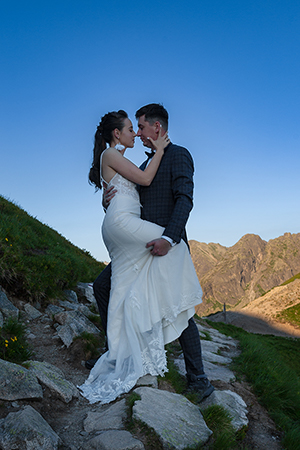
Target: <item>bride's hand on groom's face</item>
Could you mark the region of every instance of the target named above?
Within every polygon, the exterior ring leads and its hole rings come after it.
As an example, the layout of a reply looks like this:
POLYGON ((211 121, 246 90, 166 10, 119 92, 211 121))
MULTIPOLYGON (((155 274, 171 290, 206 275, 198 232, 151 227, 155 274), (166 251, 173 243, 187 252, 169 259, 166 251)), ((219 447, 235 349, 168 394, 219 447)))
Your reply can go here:
POLYGON ((151 143, 154 150, 163 152, 164 150, 170 142, 170 139, 168 135, 168 134, 167 130, 163 136, 162 135, 162 126, 160 126, 159 132, 156 140, 153 140, 153 139, 149 137, 148 139, 151 143))
POLYGON ((102 204, 104 209, 107 209, 110 203, 110 202, 115 195, 117 191, 114 187, 114 186, 109 187, 111 188, 106 189, 103 193, 102 204))
POLYGON ((154 256, 163 256, 167 254, 171 247, 171 245, 166 239, 162 238, 158 238, 146 244, 146 248, 148 248, 153 247, 150 249, 150 253, 154 256))

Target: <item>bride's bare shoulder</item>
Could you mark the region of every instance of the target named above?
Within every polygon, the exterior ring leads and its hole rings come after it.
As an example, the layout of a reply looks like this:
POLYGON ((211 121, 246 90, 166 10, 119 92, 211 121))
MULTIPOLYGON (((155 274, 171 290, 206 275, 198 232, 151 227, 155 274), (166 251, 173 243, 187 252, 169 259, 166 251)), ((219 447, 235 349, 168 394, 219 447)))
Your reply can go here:
POLYGON ((107 156, 119 154, 118 150, 116 148, 112 147, 108 147, 108 148, 104 150, 103 155, 107 155, 107 156))

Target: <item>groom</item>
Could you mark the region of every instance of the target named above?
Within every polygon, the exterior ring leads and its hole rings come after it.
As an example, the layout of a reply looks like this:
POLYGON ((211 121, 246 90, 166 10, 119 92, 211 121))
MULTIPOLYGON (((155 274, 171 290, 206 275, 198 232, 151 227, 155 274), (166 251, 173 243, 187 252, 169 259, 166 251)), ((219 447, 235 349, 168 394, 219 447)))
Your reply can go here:
MULTIPOLYGON (((191 210, 193 206, 193 179, 194 167, 191 155, 185 148, 170 143, 166 148, 158 171, 150 186, 140 186, 139 190, 141 206, 141 218, 164 227, 163 235, 145 245, 153 256, 162 257, 167 254, 171 247, 177 244, 182 238, 188 245, 185 227, 191 210)), ((183 351, 186 368, 189 389, 197 392, 201 400, 211 394, 214 389, 204 372, 199 334, 198 330, 193 318, 191 318, 187 327, 179 337, 179 341, 183 351)), ((141 169, 145 168, 149 160, 154 155, 151 142, 148 138, 157 139, 161 127, 163 135, 168 129, 168 112, 161 104, 149 104, 139 109, 135 114, 138 121, 138 134, 145 147, 152 149, 152 154, 148 152, 148 159, 142 164, 141 169)), ((103 326, 106 332, 107 320, 107 313, 110 288, 111 268, 110 263, 101 273, 95 281, 93 287, 103 326)), ((96 360, 88 360, 85 365, 89 370, 95 365, 96 360)), ((106 199, 109 204, 110 198, 109 194, 106 199)))

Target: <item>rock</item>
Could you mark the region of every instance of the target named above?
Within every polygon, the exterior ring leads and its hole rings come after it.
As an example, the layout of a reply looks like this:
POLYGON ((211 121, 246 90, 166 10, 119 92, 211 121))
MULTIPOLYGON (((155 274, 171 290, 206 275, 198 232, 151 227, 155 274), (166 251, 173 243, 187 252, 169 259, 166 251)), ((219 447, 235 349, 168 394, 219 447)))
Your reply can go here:
POLYGON ((236 393, 228 390, 219 391, 221 390, 215 390, 210 396, 201 402, 201 409, 205 409, 209 406, 215 404, 223 406, 228 412, 232 418, 232 424, 236 431, 241 429, 244 426, 248 426, 247 411, 247 406, 243 399, 236 393))
POLYGON ((43 449, 48 450, 57 450, 60 442, 60 438, 43 418, 35 409, 28 405, 15 413, 11 413, 4 419, 0 420, 0 443, 1 449, 6 450, 18 449, 19 450, 39 450, 43 449))
POLYGON ((130 432, 123 430, 113 430, 104 432, 92 439, 87 443, 83 446, 83 450, 131 450, 144 450, 144 446, 142 442, 136 439, 132 436, 130 432))
POLYGON ((94 411, 89 412, 84 422, 84 429, 87 433, 91 433, 97 431, 109 430, 113 429, 117 430, 124 429, 123 419, 124 421, 127 417, 126 406, 126 400, 122 398, 122 400, 109 406, 105 406, 100 410, 94 411))
POLYGON ((92 284, 88 283, 79 283, 78 282, 77 287, 80 292, 85 298, 85 299, 91 303, 97 304, 96 303, 96 302, 93 291, 93 287, 92 284))
POLYGON ((144 376, 140 378, 139 378, 136 384, 138 386, 147 386, 152 387, 157 389, 158 387, 158 381, 156 376, 153 376, 149 374, 148 374, 144 376))
POLYGON ((207 376, 210 381, 214 381, 221 380, 225 382, 232 382, 236 380, 236 378, 233 372, 225 366, 220 366, 212 363, 208 361, 204 361, 204 369, 207 376))
POLYGON ((203 350, 202 352, 202 356, 203 360, 214 363, 216 363, 226 365, 224 364, 229 364, 233 361, 231 360, 233 359, 226 357, 207 351, 203 350))
POLYGON ((209 334, 211 337, 213 342, 219 343, 223 343, 227 345, 231 345, 235 347, 239 344, 234 339, 234 338, 225 335, 221 333, 213 328, 208 328, 198 323, 197 324, 197 328, 199 332, 205 334, 205 332, 209 334))
POLYGON ((59 304, 65 311, 65 309, 70 310, 78 310, 80 304, 78 303, 73 303, 68 300, 59 300, 59 304))
POLYGON ((88 319, 91 316, 95 315, 90 310, 88 306, 78 303, 72 303, 68 301, 64 301, 60 300, 59 302, 61 306, 62 307, 66 309, 78 311, 85 315, 88 319))
POLYGON ((72 290, 65 290, 64 293, 66 297, 67 300, 74 303, 78 303, 78 300, 76 292, 72 290))
POLYGON ((64 312, 64 308, 61 307, 56 305, 50 304, 46 307, 45 313, 51 318, 56 314, 63 312, 64 312))
POLYGON ((67 347, 69 347, 73 341, 74 338, 81 335, 84 332, 95 334, 100 334, 100 330, 79 311, 66 311, 55 315, 55 319, 62 325, 57 328, 58 335, 67 347))
POLYGON ((24 309, 27 315, 29 320, 33 320, 38 318, 43 315, 41 313, 29 303, 28 303, 24 305, 24 309))
POLYGON ((0 287, 0 310, 5 318, 11 318, 18 319, 19 315, 19 311, 8 299, 6 295, 2 290, 0 287))
POLYGON ((35 375, 40 382, 46 386, 60 398, 63 402, 68 403, 72 400, 73 397, 79 397, 79 393, 78 389, 74 385, 74 384, 66 380, 64 375, 62 371, 53 365, 46 362, 32 361, 28 361, 25 363, 29 364, 29 371, 35 374, 35 375))
POLYGON ((42 398, 43 396, 42 388, 39 383, 35 375, 27 369, 19 365, 9 362, 0 359, 0 399, 5 400, 10 400, 12 401, 20 399, 25 399, 42 398))
POLYGON ((2 328, 4 323, 3 315, 2 314, 0 310, 0 328, 2 328))
POLYGON ((206 352, 216 353, 216 354, 224 348, 229 349, 229 346, 224 342, 217 342, 205 340, 201 340, 201 343, 202 351, 208 351, 206 352))
POLYGON ((141 387, 134 390, 135 393, 141 396, 141 400, 137 400, 133 407, 133 418, 140 420, 156 431, 166 448, 172 448, 181 450, 188 446, 203 444, 207 442, 212 432, 207 426, 198 407, 181 395, 146 387, 141 387))
MULTIPOLYGON (((203 355, 203 364, 205 373, 210 381, 223 380, 221 381, 230 382, 235 381, 235 376, 233 372, 225 366, 219 366, 210 362, 205 360, 205 355, 203 355)), ((180 357, 174 360, 174 362, 180 374, 184 376, 186 375, 185 363, 182 354, 180 357)))

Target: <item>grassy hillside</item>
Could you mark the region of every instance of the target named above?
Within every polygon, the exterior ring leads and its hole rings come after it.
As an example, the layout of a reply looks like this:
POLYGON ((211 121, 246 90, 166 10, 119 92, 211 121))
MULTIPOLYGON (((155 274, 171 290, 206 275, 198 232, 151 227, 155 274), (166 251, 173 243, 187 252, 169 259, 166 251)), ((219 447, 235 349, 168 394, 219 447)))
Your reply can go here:
POLYGON ((51 228, 32 217, 15 204, 0 195, 0 285, 11 294, 27 300, 41 300, 61 295, 63 290, 75 287, 78 282, 92 282, 103 269, 105 265, 94 259, 87 251, 81 250, 51 228))
POLYGON ((283 431, 283 437, 282 448, 288 450, 296 450, 300 448, 300 362, 299 354, 300 350, 300 339, 285 338, 268 335, 263 335, 248 333, 241 328, 236 327, 232 325, 206 321, 213 327, 225 334, 233 337, 239 341, 241 353, 234 361, 232 367, 236 374, 245 378, 252 386, 254 392, 260 401, 267 409, 279 430, 283 431))

